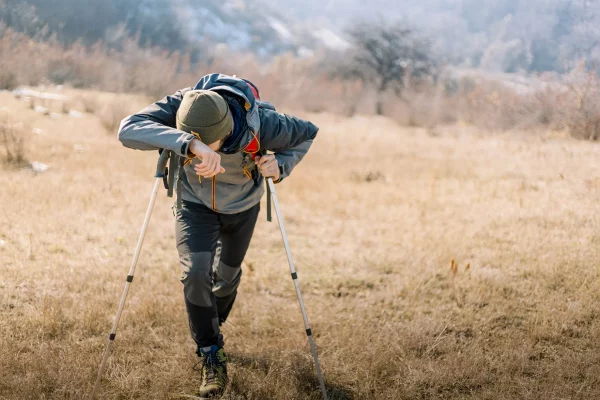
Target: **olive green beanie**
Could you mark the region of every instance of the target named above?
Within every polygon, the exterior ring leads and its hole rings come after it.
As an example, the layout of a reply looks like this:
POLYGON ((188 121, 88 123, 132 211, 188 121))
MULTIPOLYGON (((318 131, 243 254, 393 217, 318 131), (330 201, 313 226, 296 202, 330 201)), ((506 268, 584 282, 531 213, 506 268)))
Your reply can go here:
POLYGON ((176 128, 189 133, 193 132, 198 134, 202 142, 207 144, 211 144, 220 140, 232 131, 233 123, 228 104, 219 94, 213 91, 203 90, 191 90, 185 93, 176 116, 176 128))

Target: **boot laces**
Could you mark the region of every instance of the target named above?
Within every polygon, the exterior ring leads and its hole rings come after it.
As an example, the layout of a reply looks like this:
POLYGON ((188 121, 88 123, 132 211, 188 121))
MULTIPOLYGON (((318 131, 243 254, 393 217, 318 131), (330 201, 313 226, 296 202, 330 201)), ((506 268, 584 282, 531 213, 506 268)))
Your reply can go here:
POLYGON ((207 354, 202 356, 202 360, 201 360, 194 366, 194 370, 198 370, 198 365, 201 364, 200 371, 204 372, 203 373, 206 384, 211 384, 217 382, 218 370, 224 363, 220 362, 216 354, 207 354))

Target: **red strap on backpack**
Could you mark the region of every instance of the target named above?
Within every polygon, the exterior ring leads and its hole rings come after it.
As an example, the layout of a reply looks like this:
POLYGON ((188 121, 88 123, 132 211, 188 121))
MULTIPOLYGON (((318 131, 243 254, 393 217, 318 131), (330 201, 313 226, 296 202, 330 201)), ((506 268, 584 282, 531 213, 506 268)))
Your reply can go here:
POLYGON ((244 80, 250 87, 256 99, 260 101, 260 95, 258 89, 253 83, 248 80, 244 79, 244 80))
MULTIPOLYGON (((253 139, 246 147, 244 151, 250 154, 253 161, 257 157, 260 149, 260 143, 257 135, 254 135, 253 139)), ((260 101, 260 97, 259 92, 256 86, 251 82, 245 79, 243 80, 247 83, 256 99, 256 100, 260 101)))

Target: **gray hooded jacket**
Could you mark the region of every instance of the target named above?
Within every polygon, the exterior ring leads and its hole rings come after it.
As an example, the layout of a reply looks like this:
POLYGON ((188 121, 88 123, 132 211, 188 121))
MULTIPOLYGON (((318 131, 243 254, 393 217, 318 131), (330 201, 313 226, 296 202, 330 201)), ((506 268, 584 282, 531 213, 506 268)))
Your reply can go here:
POLYGON ((127 147, 140 150, 153 150, 164 149, 169 150, 182 157, 188 157, 188 147, 194 135, 175 129, 176 114, 185 92, 192 89, 199 89, 224 91, 237 96, 251 104, 248 114, 249 135, 244 138, 239 150, 230 154, 221 153, 221 164, 226 172, 211 179, 200 179, 192 167, 201 161, 195 158, 185 166, 180 180, 177 184, 182 186, 180 192, 183 200, 203 204, 217 212, 228 214, 238 213, 246 210, 257 204, 264 193, 263 180, 249 154, 242 151, 253 137, 252 133, 256 134, 259 139, 261 153, 268 150, 274 153, 280 167, 280 181, 287 177, 308 151, 318 131, 317 127, 310 122, 291 116, 285 115, 266 107, 261 107, 261 103, 255 98, 249 87, 243 80, 220 74, 213 74, 203 77, 196 86, 181 90, 145 108, 139 112, 126 118, 121 122, 118 137, 122 144, 127 147))

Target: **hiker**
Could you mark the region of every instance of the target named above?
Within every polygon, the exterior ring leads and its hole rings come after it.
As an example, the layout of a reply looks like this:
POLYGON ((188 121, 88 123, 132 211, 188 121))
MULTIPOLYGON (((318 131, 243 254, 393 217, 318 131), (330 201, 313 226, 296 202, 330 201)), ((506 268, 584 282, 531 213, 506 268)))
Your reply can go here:
POLYGON ((251 240, 260 207, 260 200, 264 192, 264 177, 271 177, 276 184, 286 178, 307 153, 318 130, 314 124, 295 117, 278 113, 272 105, 261 101, 256 87, 249 81, 221 74, 211 74, 203 77, 195 87, 183 89, 124 119, 117 135, 123 146, 135 149, 171 151, 180 157, 177 185, 176 242, 183 274, 181 278, 191 334, 196 344, 201 363, 201 381, 199 395, 205 398, 223 394, 227 376, 227 358, 223 349, 224 341, 220 329, 232 309, 242 274, 241 265, 251 240))

